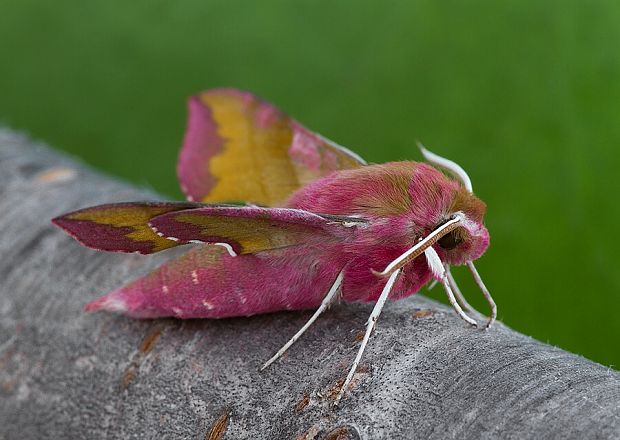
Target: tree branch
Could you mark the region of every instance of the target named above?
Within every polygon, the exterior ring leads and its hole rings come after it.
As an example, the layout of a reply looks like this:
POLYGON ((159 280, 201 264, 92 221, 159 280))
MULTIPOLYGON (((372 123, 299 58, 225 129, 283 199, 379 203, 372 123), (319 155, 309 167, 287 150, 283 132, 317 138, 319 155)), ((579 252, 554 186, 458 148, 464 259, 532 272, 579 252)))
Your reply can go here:
POLYGON ((13 132, 0 129, 0 438, 108 438, 363 439, 620 438, 620 373, 519 334, 500 324, 490 331, 470 329, 448 308, 419 296, 386 305, 352 388, 338 409, 330 405, 356 353, 358 333, 363 330, 372 305, 344 304, 332 308, 291 348, 286 356, 261 374, 258 369, 307 319, 310 313, 281 313, 240 319, 179 321, 174 319, 139 321, 107 313, 85 314, 81 307, 88 301, 144 273, 178 252, 172 251, 149 257, 94 252, 82 247, 50 224, 51 217, 78 208, 111 201, 154 199, 155 195, 96 173, 13 132))

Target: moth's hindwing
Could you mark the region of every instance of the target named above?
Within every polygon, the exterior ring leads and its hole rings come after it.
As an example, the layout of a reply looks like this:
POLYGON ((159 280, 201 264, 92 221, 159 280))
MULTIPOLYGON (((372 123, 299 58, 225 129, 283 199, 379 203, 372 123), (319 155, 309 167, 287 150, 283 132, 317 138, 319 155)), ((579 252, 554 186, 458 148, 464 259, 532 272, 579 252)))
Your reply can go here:
POLYGON ((190 98, 188 124, 177 168, 180 183, 189 199, 203 202, 246 201, 266 206, 282 206, 290 194, 302 186, 333 171, 359 167, 365 164, 364 160, 352 152, 310 131, 272 105, 261 100, 253 94, 233 89, 213 89, 190 98))

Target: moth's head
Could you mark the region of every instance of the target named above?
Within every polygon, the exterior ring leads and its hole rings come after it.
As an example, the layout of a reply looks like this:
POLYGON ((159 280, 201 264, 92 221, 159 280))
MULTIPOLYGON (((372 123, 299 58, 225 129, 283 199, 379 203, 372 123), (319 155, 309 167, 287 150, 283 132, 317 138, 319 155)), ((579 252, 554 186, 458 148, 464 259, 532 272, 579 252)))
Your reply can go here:
POLYGON ((431 153, 421 147, 423 154, 433 165, 449 171, 457 178, 453 180, 431 165, 416 162, 404 184, 408 186, 407 201, 399 205, 410 207, 404 211, 404 218, 416 240, 413 246, 394 260, 381 272, 372 271, 379 276, 386 276, 392 274, 425 253, 431 271, 437 279, 443 278, 443 263, 450 265, 469 263, 481 256, 489 245, 489 234, 483 222, 486 205, 473 194, 471 182, 462 168, 454 163, 431 153))
POLYGON ((458 219, 459 221, 455 228, 450 230, 438 239, 436 246, 444 256, 443 260, 450 265, 462 264, 479 258, 488 247, 490 239, 488 231, 482 222, 487 205, 462 186, 452 193, 452 200, 437 223, 433 226, 432 230, 439 230, 452 219, 458 219))
POLYGON ((420 251, 431 245, 440 256, 442 261, 450 265, 464 264, 480 257, 489 245, 489 234, 483 222, 486 206, 473 192, 471 182, 466 173, 456 164, 426 151, 425 157, 435 166, 423 163, 415 163, 409 185, 409 195, 413 209, 409 210, 410 223, 417 226, 414 232, 418 241, 425 240, 425 243, 421 243, 420 251), (447 169, 455 178, 448 177, 437 168, 447 169))
POLYGON ((471 180, 463 168, 454 162, 434 154, 418 144, 423 156, 433 165, 449 172, 456 179, 450 179, 436 169, 426 165, 426 173, 433 175, 432 181, 436 182, 433 189, 437 189, 441 192, 442 196, 436 203, 434 212, 440 216, 431 218, 429 234, 433 234, 438 238, 434 246, 443 256, 443 260, 449 264, 462 264, 479 258, 489 245, 489 233, 483 223, 486 206, 479 198, 474 195, 471 180))
POLYGON ((425 194, 430 202, 422 211, 420 220, 426 219, 431 224, 422 222, 418 224, 427 226, 421 237, 417 238, 417 243, 390 263, 382 272, 374 272, 380 276, 390 275, 390 280, 395 280, 403 266, 424 254, 428 267, 434 279, 442 283, 457 313, 470 324, 477 325, 476 321, 465 314, 461 307, 471 308, 459 293, 459 299, 455 298, 453 290, 458 289, 454 280, 449 271, 449 265, 466 263, 476 283, 483 293, 491 309, 491 314, 487 323, 487 329, 496 319, 496 305, 474 266, 473 261, 481 256, 489 244, 489 234, 483 223, 485 204, 473 194, 472 184, 467 174, 458 164, 434 154, 418 144, 424 157, 433 165, 449 171, 457 180, 449 179, 431 167, 421 165, 414 170, 414 180, 410 189, 413 201, 416 191, 425 194), (416 180, 416 173, 422 175, 426 174, 426 178, 416 180))

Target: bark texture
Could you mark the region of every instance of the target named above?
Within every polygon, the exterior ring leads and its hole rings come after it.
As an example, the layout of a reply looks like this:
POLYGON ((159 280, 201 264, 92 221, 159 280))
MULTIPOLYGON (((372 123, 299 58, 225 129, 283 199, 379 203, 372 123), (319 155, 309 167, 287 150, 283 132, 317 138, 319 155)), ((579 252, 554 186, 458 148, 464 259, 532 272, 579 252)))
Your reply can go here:
POLYGON ((280 361, 262 374, 257 369, 309 318, 309 313, 281 313, 241 319, 179 321, 169 320, 138 321, 111 314, 85 314, 81 308, 88 301, 144 273, 177 252, 171 251, 149 257, 94 252, 84 248, 51 225, 49 219, 63 212, 103 202, 152 199, 158 196, 99 174, 14 132, 0 129, 0 439, 70 438, 359 439, 620 438, 620 373, 512 331, 500 323, 491 331, 471 330, 446 307, 419 296, 386 305, 352 388, 338 409, 330 405, 356 353, 358 333, 363 330, 372 305, 339 305, 328 311, 280 361))

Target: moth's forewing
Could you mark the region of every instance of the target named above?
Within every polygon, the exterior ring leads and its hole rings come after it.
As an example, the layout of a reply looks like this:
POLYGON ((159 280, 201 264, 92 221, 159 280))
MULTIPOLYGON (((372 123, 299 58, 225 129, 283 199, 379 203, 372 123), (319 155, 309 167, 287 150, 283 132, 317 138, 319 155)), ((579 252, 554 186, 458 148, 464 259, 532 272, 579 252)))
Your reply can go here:
POLYGON ((309 245, 321 243, 341 241, 352 234, 352 229, 343 225, 348 222, 346 217, 326 217, 302 210, 279 208, 242 207, 211 207, 166 213, 150 220, 151 226, 159 233, 174 240, 182 242, 198 242, 229 245, 236 254, 247 254, 299 245, 309 245))
POLYGON ((149 220, 156 216, 174 211, 185 210, 205 205, 183 202, 172 203, 164 202, 130 202, 126 203, 107 204, 87 208, 63 215, 52 220, 54 224, 60 227, 82 244, 93 249, 116 252, 137 252, 143 254, 151 254, 180 244, 158 236, 148 225, 149 220))
POLYGON ((183 190, 192 201, 214 202, 240 200, 267 206, 282 206, 290 194, 302 186, 333 171, 359 167, 366 163, 360 157, 348 150, 308 130, 274 106, 261 100, 253 94, 233 89, 213 89, 190 98, 188 124, 178 164, 178 176, 183 190))

